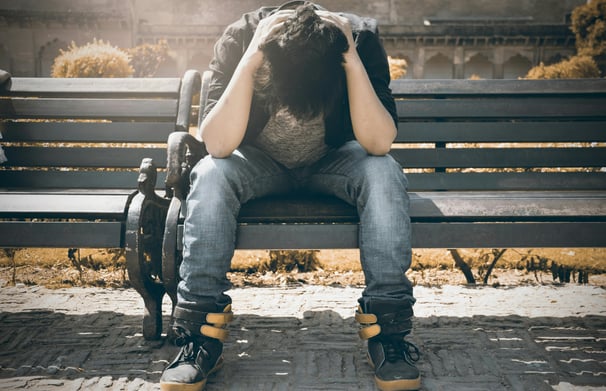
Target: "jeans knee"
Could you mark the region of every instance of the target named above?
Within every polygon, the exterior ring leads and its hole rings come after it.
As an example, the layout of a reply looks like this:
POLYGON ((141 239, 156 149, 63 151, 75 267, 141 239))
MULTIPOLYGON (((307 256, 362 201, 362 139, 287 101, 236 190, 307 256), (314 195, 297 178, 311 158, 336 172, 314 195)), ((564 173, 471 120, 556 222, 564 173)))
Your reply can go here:
POLYGON ((374 188, 388 188, 386 189, 396 188, 405 193, 407 186, 407 180, 398 162, 389 155, 384 156, 370 156, 362 162, 360 172, 363 176, 365 183, 369 183, 374 188))
POLYGON ((237 171, 232 167, 236 165, 229 163, 229 158, 225 159, 216 159, 208 156, 197 163, 192 170, 190 177, 190 188, 187 200, 187 208, 195 206, 200 206, 209 211, 221 209, 228 205, 230 209, 237 209, 239 204, 239 197, 241 192, 237 177, 237 171))
POLYGON ((195 165, 192 170, 190 176, 191 183, 194 184, 198 182, 202 182, 206 184, 212 184, 229 177, 229 165, 222 161, 227 159, 217 159, 210 156, 206 156, 195 165))

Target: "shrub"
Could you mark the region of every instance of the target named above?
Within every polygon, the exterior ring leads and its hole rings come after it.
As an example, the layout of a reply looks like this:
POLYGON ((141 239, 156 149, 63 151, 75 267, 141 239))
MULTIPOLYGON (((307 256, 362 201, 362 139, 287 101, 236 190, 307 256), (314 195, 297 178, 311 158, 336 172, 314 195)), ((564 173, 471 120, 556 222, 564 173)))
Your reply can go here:
POLYGON ((600 77, 600 71, 595 61, 590 56, 575 56, 571 58, 552 65, 546 66, 542 63, 539 65, 530 69, 525 78, 526 79, 564 79, 587 78, 595 78, 600 77))
POLYGON ((571 20, 571 29, 575 35, 577 51, 579 55, 585 55, 594 57, 606 54, 606 0, 593 0, 575 8, 572 13, 571 20))
POLYGON ((273 271, 276 272, 290 272, 296 270, 300 272, 310 272, 318 269, 320 265, 317 256, 318 250, 273 250, 269 252, 269 260, 260 265, 259 270, 261 272, 273 271))
POLYGON ((64 77, 68 78, 83 77, 127 77, 133 75, 133 69, 129 63, 129 57, 127 53, 101 40, 95 40, 91 43, 88 43, 82 46, 77 46, 73 41, 67 51, 61 50, 61 54, 54 60, 51 71, 52 77, 64 77))
POLYGON ((407 63, 405 59, 395 58, 388 56, 389 69, 391 78, 393 80, 401 78, 405 76, 407 72, 407 63))
POLYGON ((130 57, 130 63, 134 70, 134 77, 153 77, 162 63, 168 59, 168 44, 164 39, 155 44, 143 44, 126 50, 130 57))

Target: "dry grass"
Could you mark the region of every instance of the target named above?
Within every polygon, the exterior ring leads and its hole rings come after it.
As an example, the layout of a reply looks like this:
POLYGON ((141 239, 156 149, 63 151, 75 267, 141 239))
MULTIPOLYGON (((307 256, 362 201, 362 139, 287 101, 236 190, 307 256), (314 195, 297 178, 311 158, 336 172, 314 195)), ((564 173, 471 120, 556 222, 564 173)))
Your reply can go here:
MULTIPOLYGON (((98 249, 83 249, 70 260, 67 249, 19 249, 12 258, 0 252, 0 286, 10 284, 42 285, 54 288, 76 286, 129 287, 124 256, 114 250, 98 249)), ((311 258, 299 257, 299 263, 290 266, 273 262, 268 251, 237 251, 232 263, 232 271, 229 276, 235 286, 260 286, 281 285, 293 283, 362 286, 364 282, 358 250, 324 250, 316 253, 314 262, 309 262, 311 258), (306 269, 304 265, 316 265, 306 269)), ((552 281, 551 268, 554 264, 565 266, 574 271, 582 270, 590 275, 589 283, 593 285, 606 285, 606 249, 508 249, 498 262, 487 283, 494 285, 552 281)), ((462 272, 456 268, 448 249, 416 249, 414 253, 412 266, 407 276, 417 285, 462 284, 466 282, 462 272)), ((458 251, 470 267, 477 281, 481 281, 484 273, 493 256, 491 249, 465 249, 458 251)))

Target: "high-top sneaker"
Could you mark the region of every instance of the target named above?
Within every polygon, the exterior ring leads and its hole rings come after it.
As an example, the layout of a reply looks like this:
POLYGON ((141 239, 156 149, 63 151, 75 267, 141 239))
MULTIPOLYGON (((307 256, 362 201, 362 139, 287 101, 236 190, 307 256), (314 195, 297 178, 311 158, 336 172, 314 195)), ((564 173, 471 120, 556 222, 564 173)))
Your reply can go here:
POLYGON ((361 299, 360 304, 356 313, 356 320, 363 326, 358 333, 363 340, 367 340, 369 361, 375 372, 375 381, 378 388, 383 391, 416 390, 420 388, 420 374, 416 366, 420 353, 418 348, 413 344, 405 339, 412 329, 412 320, 413 312, 411 306, 403 307, 386 301, 382 302, 375 300, 364 303, 361 299))
POLYGON ((232 319, 231 305, 227 305, 223 310, 216 311, 216 306, 208 312, 200 311, 200 307, 194 310, 177 306, 174 312, 173 330, 176 335, 175 344, 181 348, 177 356, 172 363, 167 366, 160 379, 160 386, 162 391, 202 391, 210 375, 220 369, 223 364, 223 359, 222 355, 223 345, 228 333, 224 328, 232 319))

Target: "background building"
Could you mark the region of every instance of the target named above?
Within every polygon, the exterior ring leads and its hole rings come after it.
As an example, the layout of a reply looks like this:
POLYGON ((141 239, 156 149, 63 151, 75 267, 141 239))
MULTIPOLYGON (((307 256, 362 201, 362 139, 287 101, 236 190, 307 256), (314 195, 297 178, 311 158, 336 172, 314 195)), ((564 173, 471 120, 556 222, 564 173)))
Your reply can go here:
MULTIPOLYGON (((407 78, 469 78, 473 75, 483 78, 515 78, 525 75, 527 70, 541 62, 548 64, 575 53, 574 37, 569 28, 570 14, 576 6, 584 4, 586 0, 427 0, 420 2, 413 0, 317 0, 320 4, 333 11, 344 10, 377 18, 388 55, 407 59, 408 65, 407 78)), ((205 69, 211 57, 214 42, 228 24, 245 12, 274 2, 255 0, 0 0, 0 67, 17 76, 48 76, 53 59, 73 41, 80 45, 98 38, 124 49, 142 43, 154 43, 161 39, 167 40, 172 58, 163 65, 157 76, 178 76, 188 68, 205 69)))

